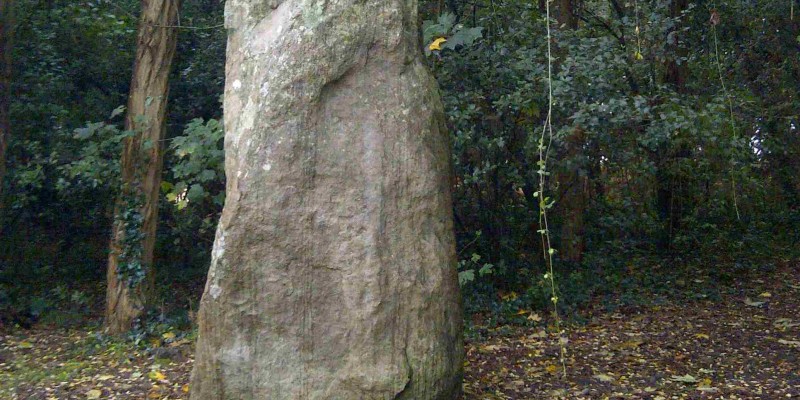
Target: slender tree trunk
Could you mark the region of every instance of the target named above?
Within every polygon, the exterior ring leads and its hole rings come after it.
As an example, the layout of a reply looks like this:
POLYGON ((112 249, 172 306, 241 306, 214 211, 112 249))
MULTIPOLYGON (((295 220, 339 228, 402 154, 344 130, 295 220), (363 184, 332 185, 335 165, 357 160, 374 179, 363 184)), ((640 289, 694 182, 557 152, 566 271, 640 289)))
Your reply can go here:
POLYGON ((450 144, 436 82, 423 63, 417 25, 417 0, 338 0, 334 1, 278 0, 232 0, 225 3, 228 37, 225 100, 226 202, 216 234, 211 265, 199 312, 199 336, 190 397, 197 400, 248 399, 293 400, 338 399, 450 400, 460 396, 463 361, 462 316, 457 275, 450 178, 450 144))
MULTIPOLYGON (((561 222, 559 249, 561 259, 576 264, 582 260, 584 251, 584 218, 588 203, 588 174, 579 172, 585 167, 586 157, 585 153, 586 136, 584 130, 578 127, 572 130, 571 135, 564 140, 563 147, 563 157, 561 165, 556 172, 556 179, 561 189, 558 207, 562 215, 561 222)), ((558 0, 556 14, 559 27, 566 30, 575 30, 578 26, 578 20, 574 7, 577 0, 558 0)))
POLYGON ((13 0, 0 0, 0 232, 2 232, 2 225, 5 213, 4 211, 5 203, 4 180, 6 172, 6 156, 10 134, 10 117, 9 113, 11 94, 12 54, 13 36, 14 23, 13 16, 13 0))
POLYGON ((582 129, 576 128, 566 140, 563 159, 569 163, 563 163, 557 174, 558 185, 563 187, 558 206, 562 213, 562 223, 559 250, 563 260, 576 264, 582 261, 584 251, 585 215, 588 204, 589 183, 588 172, 580 173, 587 170, 585 150, 586 136, 582 129))
MULTIPOLYGON (((662 234, 658 241, 658 245, 661 250, 667 250, 671 248, 672 239, 680 221, 680 213, 676 212, 675 203, 675 180, 670 170, 675 159, 688 150, 680 149, 673 154, 668 143, 667 148, 662 151, 664 157, 658 156, 655 180, 656 207, 662 226, 662 234)), ((667 33, 667 56, 664 72, 664 81, 672 87, 677 93, 685 93, 688 68, 686 60, 687 50, 680 43, 681 27, 679 23, 667 33)), ((670 4, 670 17, 676 19, 681 17, 688 4, 688 0, 673 0, 670 4)))
POLYGON ((128 331, 134 320, 143 313, 148 288, 152 283, 152 269, 156 232, 159 195, 163 158, 161 142, 165 134, 165 116, 169 89, 168 79, 177 43, 177 29, 180 0, 143 0, 137 44, 137 50, 132 77, 125 128, 135 133, 125 140, 121 160, 121 191, 116 207, 107 274, 107 285, 106 328, 109 333, 116 334, 128 331))

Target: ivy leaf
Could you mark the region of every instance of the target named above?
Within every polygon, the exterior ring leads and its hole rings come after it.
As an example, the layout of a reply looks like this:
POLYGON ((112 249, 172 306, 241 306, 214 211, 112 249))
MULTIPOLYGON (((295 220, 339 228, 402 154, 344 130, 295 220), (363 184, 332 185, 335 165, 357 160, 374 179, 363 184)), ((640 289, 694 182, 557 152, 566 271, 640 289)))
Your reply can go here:
POLYGON ((454 34, 450 38, 443 48, 455 50, 459 46, 470 46, 476 41, 482 37, 482 32, 483 28, 479 27, 473 28, 467 28, 461 29, 454 34))
POLYGON ((469 282, 474 281, 475 277, 474 272, 474 270, 465 270, 458 273, 459 284, 462 286, 469 282))
POLYGON ((187 193, 187 199, 190 201, 198 201, 204 196, 205 192, 202 186, 198 184, 193 184, 190 188, 187 193))
POLYGON ((198 180, 202 182, 204 182, 211 181, 216 179, 216 175, 215 171, 207 169, 204 169, 198 176, 198 180))

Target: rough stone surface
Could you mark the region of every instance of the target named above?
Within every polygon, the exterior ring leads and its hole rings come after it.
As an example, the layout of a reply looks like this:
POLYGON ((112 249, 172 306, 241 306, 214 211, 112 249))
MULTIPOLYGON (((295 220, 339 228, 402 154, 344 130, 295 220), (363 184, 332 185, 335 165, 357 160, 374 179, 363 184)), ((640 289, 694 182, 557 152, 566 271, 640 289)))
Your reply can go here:
POLYGON ((415 0, 227 0, 226 25, 229 31, 225 103, 227 199, 216 236, 211 267, 199 313, 200 333, 191 387, 193 399, 454 399, 460 394, 463 356, 460 301, 456 271, 450 190, 449 143, 435 82, 421 61, 415 0))

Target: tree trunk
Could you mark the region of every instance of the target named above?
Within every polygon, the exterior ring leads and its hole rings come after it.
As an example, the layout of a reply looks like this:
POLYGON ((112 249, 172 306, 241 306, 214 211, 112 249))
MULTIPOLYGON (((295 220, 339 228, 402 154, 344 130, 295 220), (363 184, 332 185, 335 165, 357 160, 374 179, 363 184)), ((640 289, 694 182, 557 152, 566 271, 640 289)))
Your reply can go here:
MULTIPOLYGON (((585 153, 586 136, 584 130, 577 126, 565 140, 563 144, 563 156, 561 167, 556 172, 556 180, 563 189, 557 206, 562 215, 559 245, 560 258, 573 264, 577 264, 582 261, 584 250, 584 217, 588 204, 588 194, 587 190, 589 185, 587 174, 580 174, 581 169, 585 168, 585 153)), ((557 19, 559 26, 572 31, 578 27, 578 19, 574 9, 574 0, 559 0, 557 4, 557 19)), ((561 50, 566 54, 567 48, 561 50)))
POLYGON ((450 145, 436 83, 422 61, 415 0, 342 0, 323 2, 299 0, 229 0, 226 5, 226 25, 229 31, 225 100, 227 198, 215 239, 211 267, 199 311, 199 338, 191 386, 191 399, 454 399, 460 395, 463 357, 462 316, 457 278, 450 185, 450 145))
MULTIPOLYGON (((659 156, 655 164, 657 169, 655 179, 656 208, 662 225, 662 232, 657 244, 660 249, 665 251, 671 248, 672 240, 681 218, 680 213, 676 212, 675 203, 676 194, 674 185, 675 179, 670 171, 670 167, 674 160, 680 154, 672 155, 669 143, 666 148, 661 151, 665 156, 659 156)), ((685 93, 687 88, 685 84, 688 72, 687 63, 684 59, 687 54, 686 48, 680 45, 681 24, 676 21, 676 26, 668 32, 667 41, 667 56, 664 73, 664 81, 671 86, 678 93, 685 93)), ((673 0, 670 4, 670 17, 676 19, 681 17, 688 4, 688 0, 673 0)), ((682 153, 689 150, 678 149, 678 153, 682 153)))
MULTIPOLYGON (((668 32, 667 41, 667 59, 665 67, 665 82, 673 86, 677 92, 684 93, 686 88, 685 85, 688 72, 687 62, 683 59, 687 56, 687 49, 680 45, 681 37, 681 24, 676 22, 676 26, 668 32)), ((670 4, 670 17, 674 19, 680 18, 688 6, 688 0, 673 0, 670 4)))
POLYGON ((578 19, 574 11, 574 6, 573 1, 577 0, 558 0, 557 7, 557 21, 559 25, 565 27, 569 29, 576 29, 578 26, 578 19))
POLYGON ((10 117, 9 113, 11 94, 10 86, 11 82, 12 66, 12 51, 14 23, 13 16, 13 0, 0 0, 0 232, 2 232, 2 225, 5 213, 4 211, 5 203, 4 181, 6 170, 6 155, 10 133, 10 117))
POLYGON ((106 328, 109 333, 116 334, 128 331, 143 311, 151 275, 156 232, 159 195, 163 157, 161 144, 166 127, 165 118, 168 94, 168 80, 177 41, 178 10, 181 0, 143 0, 136 53, 125 124, 125 129, 136 133, 124 141, 121 162, 121 176, 122 186, 116 207, 107 274, 106 328))
POLYGON ((585 247, 584 243, 585 229, 584 219, 589 201, 588 195, 590 183, 586 172, 581 174, 581 170, 586 170, 586 159, 585 150, 586 136, 584 131, 576 127, 566 139, 564 145, 563 163, 556 174, 559 186, 563 187, 559 200, 558 206, 562 214, 562 224, 559 245, 561 259, 577 265, 582 261, 585 247))

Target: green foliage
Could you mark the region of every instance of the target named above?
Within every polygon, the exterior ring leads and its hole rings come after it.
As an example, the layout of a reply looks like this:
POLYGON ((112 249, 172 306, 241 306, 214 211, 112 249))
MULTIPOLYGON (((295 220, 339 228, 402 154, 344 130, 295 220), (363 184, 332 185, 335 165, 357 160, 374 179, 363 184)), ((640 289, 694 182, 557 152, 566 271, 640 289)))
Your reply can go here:
POLYGON ((202 119, 195 119, 188 124, 183 135, 173 138, 169 148, 175 156, 176 161, 171 168, 172 176, 176 183, 164 182, 162 186, 168 200, 175 203, 179 210, 183 210, 191 203, 199 203, 206 202, 217 207, 222 207, 224 199, 224 169, 223 132, 221 122, 212 119, 204 123, 202 119))
MULTIPOLYGON (((439 46, 438 50, 455 50, 459 47, 470 47, 477 41, 482 38, 482 27, 476 27, 468 28, 461 24, 455 24, 456 18, 452 13, 445 13, 440 15, 436 21, 430 20, 423 21, 423 41, 426 43, 431 43, 440 38, 447 39, 439 46)), ((430 55, 434 48, 429 45, 426 49, 426 54, 430 55)))

